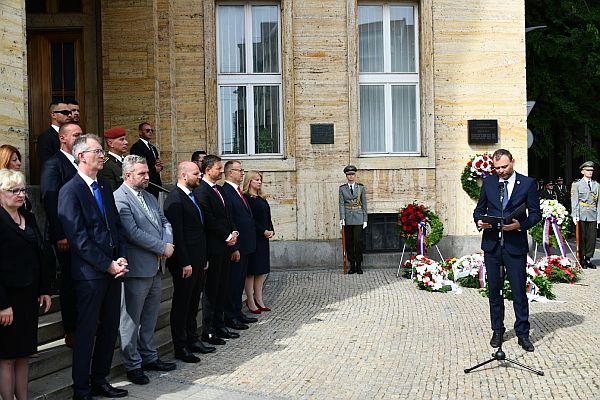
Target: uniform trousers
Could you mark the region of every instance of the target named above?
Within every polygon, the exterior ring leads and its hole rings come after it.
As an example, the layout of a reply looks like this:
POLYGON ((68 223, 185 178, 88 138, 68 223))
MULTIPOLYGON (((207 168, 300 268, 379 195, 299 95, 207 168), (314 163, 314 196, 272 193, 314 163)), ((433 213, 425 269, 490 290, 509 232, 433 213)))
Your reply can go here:
POLYGON ((362 263, 363 259, 363 254, 364 240, 363 229, 362 225, 344 225, 346 250, 348 261, 351 263, 362 263))
POLYGON ((593 257, 595 249, 596 238, 597 234, 597 221, 579 221, 579 227, 580 253, 581 255, 590 259, 593 257))

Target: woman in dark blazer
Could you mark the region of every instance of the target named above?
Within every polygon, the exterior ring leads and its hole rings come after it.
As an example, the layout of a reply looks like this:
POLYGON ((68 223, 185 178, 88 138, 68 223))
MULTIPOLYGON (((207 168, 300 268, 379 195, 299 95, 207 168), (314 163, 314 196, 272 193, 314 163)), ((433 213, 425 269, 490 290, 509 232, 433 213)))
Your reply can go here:
MULTIPOLYGON (((11 145, 5 144, 0 146, 0 169, 9 169, 17 171, 21 171, 20 170, 22 163, 22 159, 21 154, 17 148, 11 145)), ((26 194, 25 201, 23 207, 28 211, 32 211, 32 205, 26 194)))
POLYGON ((46 313, 51 305, 47 281, 42 264, 42 238, 33 214, 23 209, 26 191, 24 175, 20 172, 8 169, 0 169, 0 255, 0 329, 0 399, 27 399, 28 365, 28 357, 37 351, 37 331, 39 306, 43 306, 46 313))
POLYGON ((263 299, 263 286, 267 275, 270 271, 270 260, 269 239, 273 238, 274 232, 273 225, 271 219, 271 214, 270 207, 262 191, 263 177, 260 172, 251 170, 247 172, 244 184, 244 195, 252 211, 254 217, 256 230, 256 251, 249 256, 246 281, 245 282, 245 291, 247 298, 247 305, 251 312, 258 310, 262 312, 272 310, 265 306, 263 299))

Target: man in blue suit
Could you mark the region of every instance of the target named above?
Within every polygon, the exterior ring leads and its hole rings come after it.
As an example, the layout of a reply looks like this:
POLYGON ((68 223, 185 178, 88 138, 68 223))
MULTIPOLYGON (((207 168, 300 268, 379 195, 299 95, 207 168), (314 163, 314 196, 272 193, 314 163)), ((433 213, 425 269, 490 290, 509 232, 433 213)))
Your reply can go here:
POLYGON ((103 168, 104 154, 100 140, 96 135, 81 135, 74 143, 72 152, 79 167, 78 173, 60 189, 58 201, 58 215, 71 249, 71 271, 74 282, 77 301, 77 329, 73 350, 72 377, 73 377, 74 399, 91 399, 91 396, 118 397, 128 396, 127 390, 115 388, 108 383, 106 379, 109 374, 119 326, 121 290, 121 277, 127 272, 126 249, 126 242, 112 193, 107 182, 97 179, 97 172, 103 168))
POLYGON ((478 203, 473 213, 473 217, 478 229, 483 231, 481 248, 484 252, 484 256, 488 281, 491 322, 493 333, 490 343, 492 347, 500 347, 505 330, 503 320, 503 298, 500 293, 503 286, 500 271, 505 268, 513 295, 513 305, 516 319, 514 327, 520 345, 527 351, 534 351, 534 347, 529 338, 530 325, 528 320, 529 312, 526 290, 526 259, 529 248, 526 231, 542 219, 535 179, 514 172, 514 160, 509 150, 499 149, 493 153, 494 168, 497 173, 484 179, 478 203), (500 227, 482 221, 482 216, 508 216, 524 203, 528 213, 519 215, 503 227, 503 247, 501 243, 500 227))

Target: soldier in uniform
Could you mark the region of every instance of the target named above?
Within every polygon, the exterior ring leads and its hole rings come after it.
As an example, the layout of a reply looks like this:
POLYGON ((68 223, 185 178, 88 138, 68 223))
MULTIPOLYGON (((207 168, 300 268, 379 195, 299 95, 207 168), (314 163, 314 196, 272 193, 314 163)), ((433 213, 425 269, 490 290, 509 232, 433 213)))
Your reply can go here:
POLYGON ((350 264, 349 274, 357 273, 362 274, 363 272, 361 266, 363 255, 363 231, 367 226, 367 214, 366 193, 365 185, 355 182, 357 168, 352 165, 348 165, 343 170, 346 176, 347 182, 339 187, 339 199, 340 225, 343 230, 344 228, 346 253, 350 264))
POLYGON ((594 168, 593 162, 588 161, 579 166, 583 177, 572 184, 571 193, 571 198, 572 216, 574 224, 579 227, 579 246, 580 262, 583 268, 589 268, 594 269, 597 267, 590 261, 594 254, 598 223, 600 223, 600 211, 598 203, 600 187, 598 183, 592 179, 594 168))
POLYGON ((552 181, 548 181, 545 185, 545 189, 541 191, 540 196, 539 194, 540 199, 544 199, 557 200, 557 193, 554 189, 554 185, 552 181))
POLYGON ((571 207, 568 191, 566 187, 563 182, 563 178, 559 176, 556 180, 556 183, 555 188, 557 195, 557 199, 569 212, 571 207))
POLYGON ((113 192, 120 187, 123 182, 122 171, 122 167, 123 159, 127 150, 128 143, 125 136, 125 129, 120 127, 115 127, 104 132, 104 137, 106 141, 108 152, 104 160, 104 167, 98 173, 98 177, 103 179, 109 182, 113 192))

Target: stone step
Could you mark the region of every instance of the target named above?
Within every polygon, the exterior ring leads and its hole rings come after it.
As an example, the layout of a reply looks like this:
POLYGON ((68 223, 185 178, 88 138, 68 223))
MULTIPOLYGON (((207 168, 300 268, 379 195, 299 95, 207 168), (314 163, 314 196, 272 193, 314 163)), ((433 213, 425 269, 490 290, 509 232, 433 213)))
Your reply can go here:
MULTIPOLYGON (((70 364, 70 360, 67 366, 39 378, 30 380, 29 385, 29 398, 39 400, 58 400, 71 398, 72 394, 72 380, 70 364)), ((162 356, 172 351, 172 346, 170 330, 169 326, 165 326, 155 332, 155 343, 160 356, 162 356)), ((125 372, 118 349, 116 349, 113 357, 113 361, 111 371, 109 375, 109 380, 117 376, 124 374, 125 372)), ((69 349, 68 354, 70 358, 71 352, 69 349)), ((30 379, 31 377, 31 366, 30 364, 30 379)))

